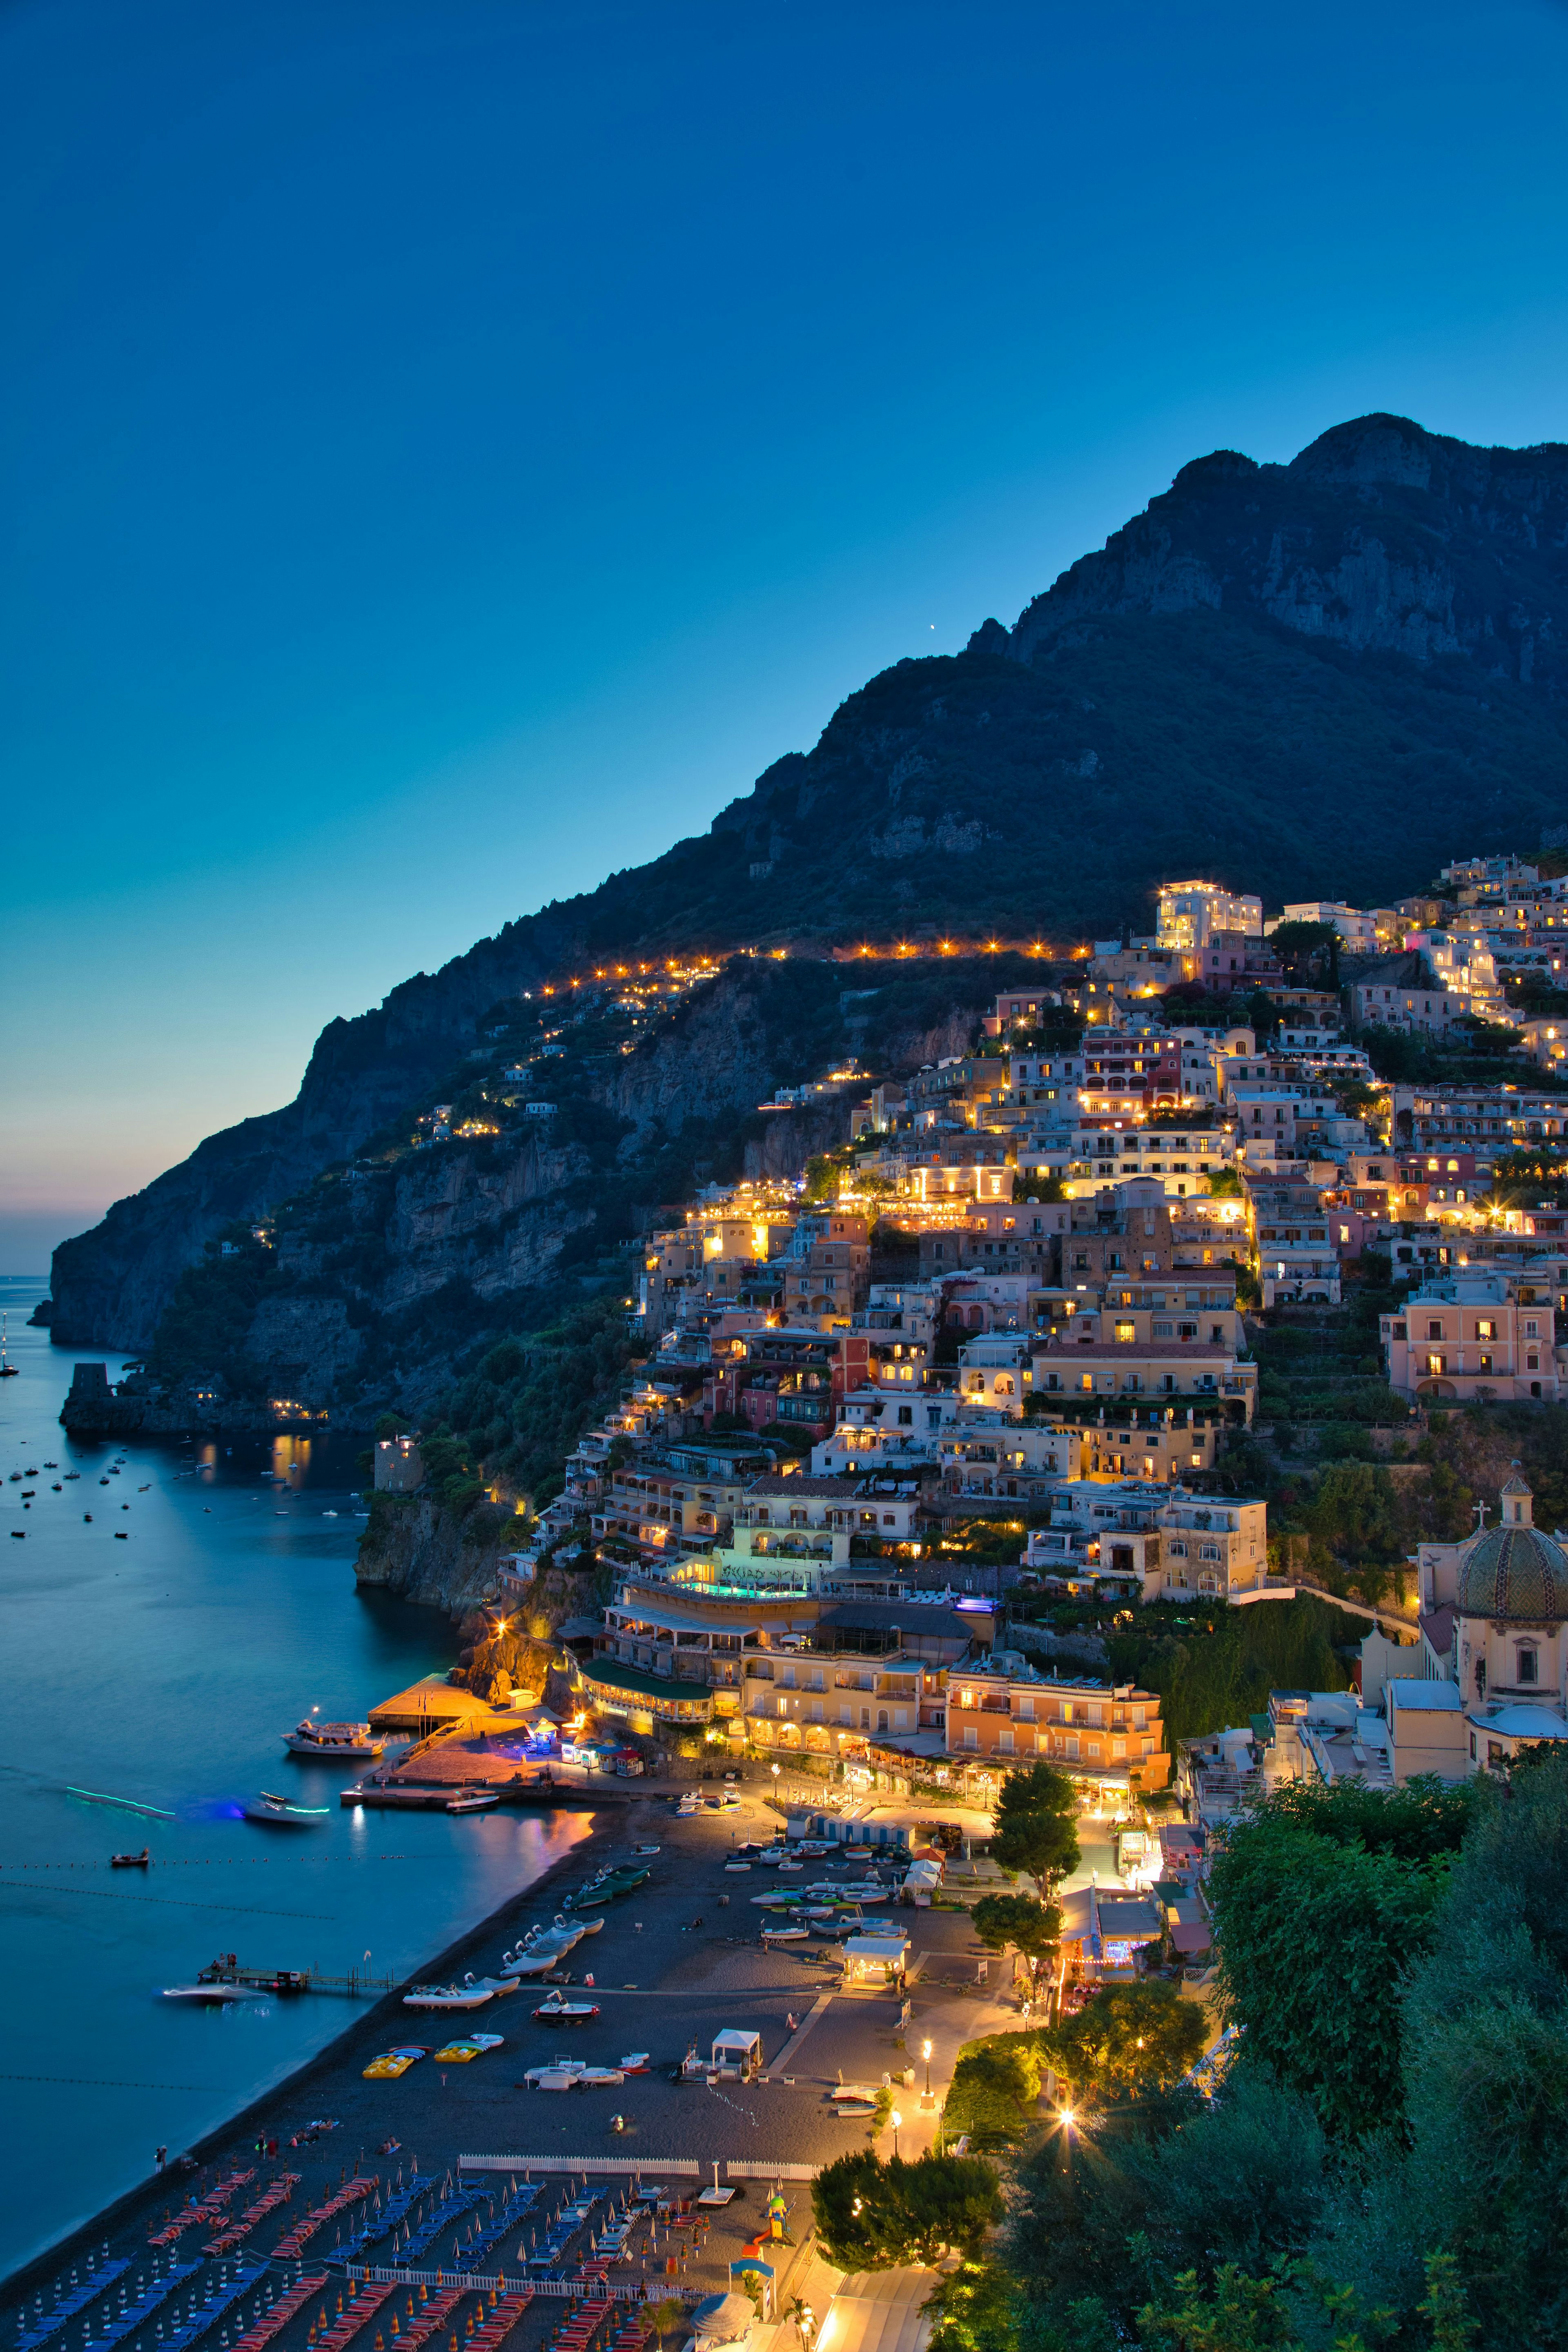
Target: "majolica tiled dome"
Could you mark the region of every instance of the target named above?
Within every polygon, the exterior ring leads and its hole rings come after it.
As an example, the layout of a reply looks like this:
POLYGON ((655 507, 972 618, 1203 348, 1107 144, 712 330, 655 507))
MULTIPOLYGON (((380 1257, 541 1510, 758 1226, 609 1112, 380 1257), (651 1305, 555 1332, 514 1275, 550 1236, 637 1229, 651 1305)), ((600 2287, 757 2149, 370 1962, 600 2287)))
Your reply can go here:
POLYGON ((1531 1525, 1507 1525, 1495 1528, 1480 1537, 1460 1566, 1456 1605, 1461 1617, 1534 1622, 1568 1621, 1568 1555, 1561 1545, 1531 1525))

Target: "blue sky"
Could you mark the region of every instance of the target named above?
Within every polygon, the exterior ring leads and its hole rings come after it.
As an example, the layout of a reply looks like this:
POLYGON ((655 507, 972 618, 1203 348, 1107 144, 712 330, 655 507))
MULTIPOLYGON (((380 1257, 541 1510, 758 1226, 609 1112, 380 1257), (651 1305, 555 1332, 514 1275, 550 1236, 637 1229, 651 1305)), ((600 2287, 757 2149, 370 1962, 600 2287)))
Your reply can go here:
POLYGON ((1208 448, 1282 458, 1342 417, 1385 407, 1478 441, 1564 438, 1567 15, 1540 0, 1356 6, 891 5, 533 5, 499 0, 144 0, 137 7, 16 1, 0 17, 0 733, 6 792, 1 1270, 21 1271, 216 1127, 290 1097, 317 1029, 506 921, 700 829, 780 751, 808 746, 842 695, 903 654, 956 648, 987 613, 1004 619, 1208 448))

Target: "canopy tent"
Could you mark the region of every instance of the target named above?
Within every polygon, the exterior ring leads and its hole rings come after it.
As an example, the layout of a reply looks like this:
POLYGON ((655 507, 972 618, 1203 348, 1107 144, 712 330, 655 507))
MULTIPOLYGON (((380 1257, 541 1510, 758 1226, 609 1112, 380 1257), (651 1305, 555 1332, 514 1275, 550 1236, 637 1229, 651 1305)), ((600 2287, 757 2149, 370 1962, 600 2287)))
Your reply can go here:
POLYGON ((847 2275, 833 2296, 817 2338, 817 2352, 926 2352, 932 2328, 931 2318, 923 2306, 938 2283, 938 2274, 931 2270, 910 2268, 847 2275))

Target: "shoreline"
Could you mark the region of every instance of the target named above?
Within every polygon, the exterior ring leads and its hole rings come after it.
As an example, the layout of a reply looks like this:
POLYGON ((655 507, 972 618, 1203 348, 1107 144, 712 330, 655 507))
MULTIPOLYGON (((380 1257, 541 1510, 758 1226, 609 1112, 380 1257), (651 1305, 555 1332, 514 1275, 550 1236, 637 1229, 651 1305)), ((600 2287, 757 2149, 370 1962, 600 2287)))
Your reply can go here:
MULTIPOLYGON (((527 1887, 505 1898, 495 1909, 410 1972, 395 1990, 361 2009, 317 2052, 179 2153, 195 2158, 198 2168, 210 2162, 235 2133, 257 2124, 273 2104, 298 2095, 317 2074, 325 2074, 339 2062, 344 2044, 382 2016, 390 2023, 401 2021, 402 1994, 409 1983, 456 1970, 476 1948, 523 1905, 542 1900, 560 1874, 579 1870, 593 1858, 595 1846, 608 1827, 596 1818, 606 1799, 614 1809, 616 1796, 607 1790, 591 1809, 575 1803, 540 1809, 567 1812, 592 1811, 595 1819, 587 1837, 574 1845, 527 1887)), ((52 2277, 77 2262, 132 2219, 141 2202, 168 2198, 179 2177, 171 2170, 129 2189, 0 2281, 0 2308, 7 2313, 52 2277)))

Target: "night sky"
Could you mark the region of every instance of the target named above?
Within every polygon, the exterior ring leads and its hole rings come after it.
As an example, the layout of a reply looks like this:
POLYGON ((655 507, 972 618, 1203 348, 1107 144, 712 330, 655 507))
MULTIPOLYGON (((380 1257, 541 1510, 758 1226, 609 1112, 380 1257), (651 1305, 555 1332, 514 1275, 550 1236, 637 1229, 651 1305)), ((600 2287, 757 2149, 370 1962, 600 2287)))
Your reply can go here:
POLYGON ((317 1029, 503 923, 699 829, 783 750, 807 748, 842 695, 900 656, 956 649, 988 613, 1004 619, 1213 446, 1280 459, 1342 418, 1385 408, 1480 442, 1565 438, 1568 13, 1545 5, 533 5, 523 0, 171 0, 13 4, 0 15, 0 733, 5 762, 3 1272, 21 1272, 216 1128, 290 1097, 317 1029))

